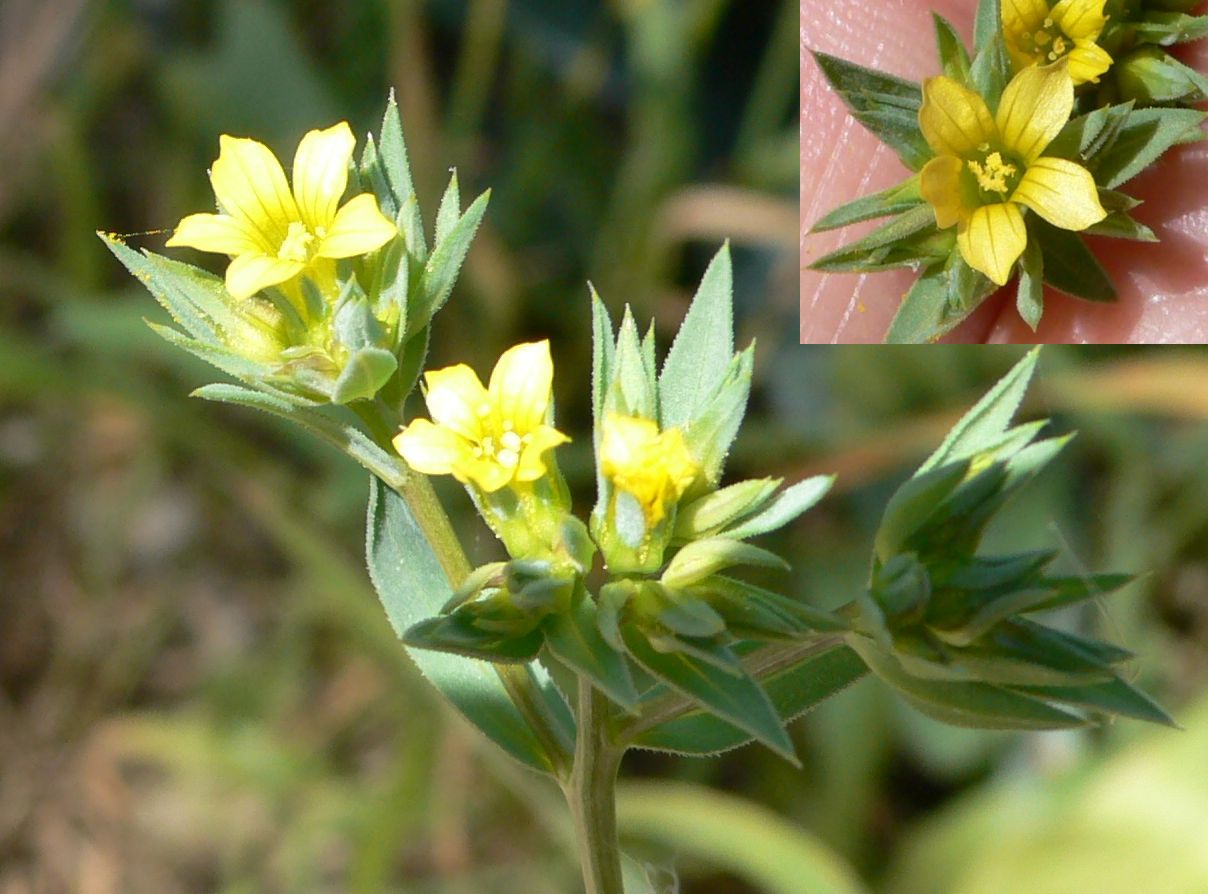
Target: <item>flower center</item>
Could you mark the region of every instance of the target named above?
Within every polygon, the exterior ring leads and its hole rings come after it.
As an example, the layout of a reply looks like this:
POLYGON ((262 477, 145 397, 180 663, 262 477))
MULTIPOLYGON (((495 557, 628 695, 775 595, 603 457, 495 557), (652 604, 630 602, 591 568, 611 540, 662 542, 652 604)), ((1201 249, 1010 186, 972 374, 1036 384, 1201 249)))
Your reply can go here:
POLYGON ((503 467, 511 469, 517 466, 524 447, 530 440, 530 435, 521 436, 513 430, 512 422, 504 422, 501 427, 501 432, 484 436, 472 451, 475 458, 493 460, 503 467))
POLYGON ((971 171, 981 193, 996 193, 1000 199, 1004 199, 1013 191, 1019 171, 1017 166, 1003 159, 1001 152, 992 149, 987 142, 977 148, 982 158, 966 160, 967 168, 971 171))
POLYGON ((1042 28, 1030 34, 1024 36, 1025 49, 1029 50, 1031 54, 1039 59, 1055 62, 1067 55, 1074 46, 1073 41, 1067 37, 1060 27, 1052 18, 1048 17, 1044 19, 1042 28))
POLYGON ((316 238, 301 222, 295 221, 290 223, 286 236, 279 249, 277 255, 279 259, 284 260, 306 263, 310 260, 311 244, 316 238))

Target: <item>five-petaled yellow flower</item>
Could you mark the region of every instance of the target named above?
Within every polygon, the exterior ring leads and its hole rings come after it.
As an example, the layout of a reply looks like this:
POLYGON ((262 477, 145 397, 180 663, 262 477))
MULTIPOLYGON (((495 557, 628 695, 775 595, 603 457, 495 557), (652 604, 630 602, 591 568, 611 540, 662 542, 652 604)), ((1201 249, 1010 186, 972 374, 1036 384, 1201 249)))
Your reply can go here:
POLYGON ((413 469, 427 475, 452 474, 457 480, 491 494, 509 485, 534 482, 547 473, 544 453, 570 439, 545 422, 551 402, 553 369, 548 340, 514 346, 501 355, 485 388, 471 367, 461 364, 425 373, 425 399, 432 421, 416 418, 393 439, 396 449, 413 469))
POLYGON ((167 246, 184 246, 232 256, 225 279, 228 292, 240 301, 267 287, 289 283, 306 271, 323 281, 334 274, 334 260, 365 254, 382 246, 396 235, 395 225, 381 213, 373 194, 360 194, 340 206, 356 139, 347 123, 342 122, 327 129, 309 131, 300 142, 294 158, 292 191, 277 157, 266 146, 254 140, 223 135, 220 139, 220 154, 209 174, 221 214, 190 214, 179 223, 167 246))
POLYGON ((656 526, 679 500, 700 474, 700 467, 690 454, 680 429, 674 428, 661 432, 655 422, 642 418, 610 413, 604 417, 600 449, 601 473, 619 490, 630 494, 641 506, 649 527, 656 526))
POLYGON ((1097 81, 1113 64, 1112 57, 1096 43, 1107 22, 1104 10, 1106 0, 1061 0, 1054 5, 1047 0, 1002 0, 1002 21, 1007 47, 1017 71, 1034 64, 1044 65, 1068 58, 1069 72, 1075 85, 1097 81))
POLYGON ((921 171, 921 194, 932 205, 938 228, 958 227, 958 248, 967 263, 999 285, 1005 285, 1027 242, 1023 209, 1030 209, 1052 224, 1065 230, 1081 231, 1106 218, 1093 177, 1085 168, 1071 161, 1042 154, 1070 119, 1074 98, 1073 85, 1064 63, 1042 67, 1032 66, 1014 77, 1003 93, 996 114, 992 116, 981 96, 944 75, 924 82, 924 100, 919 116, 922 133, 936 155, 921 171))

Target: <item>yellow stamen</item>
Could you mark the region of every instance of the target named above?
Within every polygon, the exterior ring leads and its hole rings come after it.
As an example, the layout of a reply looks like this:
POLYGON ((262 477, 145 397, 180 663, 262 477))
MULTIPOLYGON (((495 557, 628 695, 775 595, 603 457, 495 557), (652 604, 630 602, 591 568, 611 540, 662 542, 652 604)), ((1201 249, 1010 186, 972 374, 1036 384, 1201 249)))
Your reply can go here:
POLYGON ((309 248, 315 237, 301 222, 295 221, 289 224, 287 234, 278 252, 278 259, 305 263, 309 261, 309 248))
POLYGON ((973 173, 981 190, 988 192, 995 192, 1005 196, 1010 190, 1008 180, 1016 175, 1018 170, 1016 166, 1005 162, 999 152, 994 152, 986 155, 984 165, 972 160, 967 162, 967 166, 973 173))

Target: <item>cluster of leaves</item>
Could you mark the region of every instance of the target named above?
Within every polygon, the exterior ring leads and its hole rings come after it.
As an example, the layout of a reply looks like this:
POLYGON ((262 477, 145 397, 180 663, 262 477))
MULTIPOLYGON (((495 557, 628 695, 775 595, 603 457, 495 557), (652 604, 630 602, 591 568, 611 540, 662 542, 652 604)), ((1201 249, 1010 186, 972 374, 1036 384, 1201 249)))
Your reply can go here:
POLYGON ((308 279, 301 282, 306 319, 276 289, 242 303, 233 301, 220 278, 206 270, 147 251, 136 252, 112 234, 100 234, 113 253, 153 294, 181 329, 151 323, 158 334, 239 380, 247 387, 209 386, 200 390, 199 396, 251 404, 282 403, 299 410, 330 404, 345 405, 378 398, 398 416, 404 398, 414 387, 427 353, 429 322, 450 295, 467 252, 487 206, 489 193, 482 194, 462 213, 456 172, 451 177, 436 218, 434 246, 429 250, 414 189, 397 105, 391 96, 377 141, 370 134, 358 163, 350 164, 349 181, 353 192, 371 191, 383 213, 397 224, 398 235, 376 252, 340 263, 340 294, 334 302, 326 300, 308 279), (277 312, 284 319, 281 341, 272 344, 259 320, 277 312))
POLYGON ((891 498, 877 534, 870 588, 859 600, 856 630, 847 641, 877 674, 920 711, 951 724, 992 728, 1043 729, 1085 725, 1088 712, 1125 715, 1156 723, 1171 723, 1164 711, 1122 677, 1119 666, 1132 656, 1122 648, 1040 624, 1031 615, 1070 606, 1109 593, 1132 580, 1129 575, 1050 576, 1045 569, 1057 555, 1051 550, 985 557, 976 553, 986 525, 1011 494, 1042 470, 1063 448, 1070 436, 1039 437, 1047 421, 1006 427, 1032 376, 1037 354, 1033 351, 953 429, 940 447, 891 498))
POLYGON ((1208 37, 1208 15, 1191 15, 1192 10, 1201 4, 1196 0, 1107 0, 1108 24, 1099 42, 1115 61, 1098 86, 1083 97, 1088 109, 1133 100, 1140 106, 1167 105, 1191 105, 1208 99, 1208 79, 1200 72, 1180 61, 1168 52, 1167 48, 1208 37))
MULTIPOLYGON (((934 340, 960 323, 995 289, 994 283, 966 263, 957 248, 954 229, 938 230, 933 211, 921 194, 919 172, 934 155, 921 134, 918 116, 924 98, 920 85, 821 53, 814 54, 820 70, 857 120, 896 153, 913 175, 888 189, 841 206, 814 223, 812 232, 832 230, 867 220, 892 218, 864 237, 816 260, 810 267, 825 272, 871 272, 903 267, 920 271, 919 278, 904 298, 885 338, 890 343, 922 343, 934 340)), ((1085 233, 1142 242, 1157 242, 1154 232, 1129 215, 1141 202, 1117 190, 1175 146, 1203 139, 1204 113, 1194 109, 1143 103, 1137 95, 1111 102, 1105 88, 1081 94, 1075 114, 1044 154, 1075 162, 1092 172, 1107 217, 1085 233)), ((1056 228, 1033 213, 1026 216, 1027 248, 1020 259, 1016 301, 1020 316, 1035 330, 1043 314, 1043 285, 1091 302, 1114 302, 1117 294, 1110 278, 1079 234, 1056 228)), ((972 57, 951 24, 934 14, 939 60, 944 74, 984 97, 993 111, 1013 73, 1002 30, 999 0, 981 0, 977 14, 972 57)), ((1196 38, 1203 29, 1201 21, 1178 13, 1151 11, 1149 19, 1132 19, 1131 33, 1161 37, 1156 25, 1148 32, 1143 22, 1167 22, 1182 41, 1196 38)))

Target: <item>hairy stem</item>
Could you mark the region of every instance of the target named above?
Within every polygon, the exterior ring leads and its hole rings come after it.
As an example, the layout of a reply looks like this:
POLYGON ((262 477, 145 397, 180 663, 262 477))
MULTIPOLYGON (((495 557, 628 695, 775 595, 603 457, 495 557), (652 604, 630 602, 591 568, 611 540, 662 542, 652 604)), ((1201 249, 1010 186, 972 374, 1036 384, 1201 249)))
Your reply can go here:
POLYGON ((586 894, 624 894, 616 820, 615 791, 616 779, 623 750, 612 742, 608 728, 608 700, 586 677, 580 677, 578 689, 577 734, 573 766, 569 779, 564 783, 564 792, 571 811, 584 880, 586 894))

